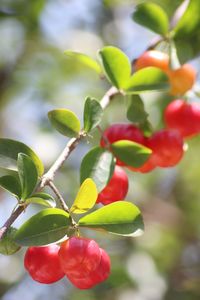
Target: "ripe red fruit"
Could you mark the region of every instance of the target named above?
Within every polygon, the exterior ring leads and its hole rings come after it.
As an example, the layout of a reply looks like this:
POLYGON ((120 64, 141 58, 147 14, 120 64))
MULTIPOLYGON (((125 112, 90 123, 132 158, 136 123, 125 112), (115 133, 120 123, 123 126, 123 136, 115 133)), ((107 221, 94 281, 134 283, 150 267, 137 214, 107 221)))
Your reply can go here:
POLYGON ((137 60, 134 65, 137 71, 138 70, 148 67, 155 67, 159 68, 163 70, 167 70, 169 66, 169 58, 167 54, 160 51, 154 50, 148 50, 150 51, 145 51, 137 60))
POLYGON ((26 269, 29 273, 32 278, 36 281, 47 284, 53 283, 61 279, 65 275, 62 269, 61 268, 58 255, 58 252, 60 248, 58 245, 53 244, 48 246, 42 247, 29 247, 26 252, 24 260, 24 265, 26 269))
POLYGON ((122 200, 125 198, 128 191, 128 177, 125 172, 121 167, 117 166, 116 165, 114 171, 113 175, 107 185, 99 194, 97 199, 97 203, 101 203, 105 205, 109 204, 116 201, 122 200))
MULTIPOLYGON (((131 124, 127 124, 119 123, 118 124, 114 124, 109 127, 105 130, 103 134, 108 140, 110 144, 120 140, 127 140, 135 142, 140 144, 144 144, 144 137, 142 131, 137 127, 131 124)), ((102 136, 100 143, 101 147, 106 147, 106 143, 102 136)), ((118 159, 117 160, 117 165, 125 166, 125 163, 124 163, 118 159)))
POLYGON ((69 239, 62 243, 58 254, 59 255, 60 263, 64 272, 73 275, 78 276, 84 272, 85 276, 93 271, 94 271, 99 264, 100 263, 101 255, 98 244, 93 240, 85 238, 73 237, 69 239))
POLYGON ((184 138, 193 136, 194 135, 200 133, 200 105, 197 103, 193 103, 189 104, 182 100, 178 99, 179 100, 172 101, 166 108, 164 112, 164 118, 167 128, 178 130, 182 136, 184 138))
POLYGON ((60 263, 67 278, 77 287, 81 289, 88 289, 101 282, 105 280, 109 276, 110 272, 110 259, 106 252, 103 249, 99 248, 98 244, 93 240, 77 237, 73 237, 62 243, 59 253, 60 263))
POLYGON ((168 130, 164 129, 154 133, 148 140, 147 144, 149 148, 153 150, 152 159, 154 163, 154 164, 160 167, 171 167, 175 165, 180 161, 182 157, 184 152, 183 149, 183 140, 179 132, 172 130, 168 130))
POLYGON ((101 260, 97 268, 87 276, 83 273, 82 276, 78 277, 76 277, 68 273, 66 275, 71 282, 77 287, 80 289, 87 289, 91 288, 97 284, 102 282, 106 280, 108 277, 110 273, 110 259, 108 255, 104 250, 100 248, 101 256, 101 260))

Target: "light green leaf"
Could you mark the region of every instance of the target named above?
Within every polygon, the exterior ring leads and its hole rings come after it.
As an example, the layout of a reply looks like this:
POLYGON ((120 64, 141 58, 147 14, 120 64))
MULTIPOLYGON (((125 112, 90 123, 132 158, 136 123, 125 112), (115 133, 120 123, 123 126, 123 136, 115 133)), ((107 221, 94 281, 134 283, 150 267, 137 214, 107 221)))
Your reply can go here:
POLYGON ((187 36, 191 36, 195 31, 199 29, 200 23, 200 1, 198 0, 190 0, 190 1, 187 8, 185 12, 176 25, 172 32, 172 35, 177 38, 183 37, 186 38, 187 36))
POLYGON ((94 182, 91 178, 87 178, 82 184, 79 190, 75 200, 70 210, 71 213, 81 214, 86 212, 94 206, 96 202, 98 194, 96 186, 94 182))
POLYGON ((67 57, 84 65, 87 67, 88 67, 93 70, 100 75, 102 74, 102 70, 100 66, 97 61, 90 57, 90 56, 77 52, 68 50, 63 52, 65 53, 63 54, 67 55, 67 57))
POLYGON ((87 178, 91 178, 95 182, 98 192, 99 192, 105 187, 112 176, 114 169, 115 164, 113 155, 108 151, 99 147, 95 147, 86 154, 82 161, 80 171, 80 178, 81 184, 87 178))
POLYGON ((154 67, 147 67, 136 72, 132 75, 130 79, 127 83, 124 89, 126 93, 131 93, 131 94, 149 91, 160 90, 168 90, 169 88, 169 81, 167 75, 159 69, 154 67))
POLYGON ((112 151, 117 158, 118 158, 127 165, 134 167, 139 167, 143 165, 148 159, 152 151, 148 148, 140 144, 127 140, 121 140, 116 142, 111 145, 112 151))
POLYGON ((87 227, 93 229, 106 231, 110 233, 126 236, 137 236, 143 232, 144 226, 141 214, 139 209, 133 204, 129 202, 123 201, 117 201, 103 207, 87 215, 80 219, 78 223, 80 227, 87 227))
POLYGON ((0 185, 1 187, 9 192, 19 199, 21 198, 21 185, 19 179, 19 178, 11 176, 12 175, 6 175, 2 177, 0 177, 0 185))
POLYGON ((41 211, 33 216, 22 225, 18 230, 15 236, 16 242, 23 246, 40 246, 45 245, 56 242, 62 238, 68 233, 69 227, 71 225, 69 217, 69 214, 61 209, 55 208, 48 208, 41 211))
POLYGON ((142 3, 138 5, 137 5, 135 11, 132 16, 134 21, 139 24, 161 35, 166 35, 168 32, 169 26, 169 22, 168 17, 164 10, 158 5, 153 3, 142 3))
POLYGON ((84 109, 84 130, 87 132, 89 132, 97 126, 100 122, 103 115, 103 110, 99 102, 96 100, 89 97, 87 98, 86 99, 84 109))
POLYGON ((126 83, 129 79, 131 74, 131 65, 127 56, 119 49, 115 47, 108 46, 103 48, 99 51, 99 55, 101 63, 103 67, 105 74, 107 78, 113 85, 119 89, 123 88, 126 84, 126 83))
POLYGON ((145 110, 143 101, 139 95, 130 95, 128 101, 127 116, 128 120, 129 120, 134 123, 139 124, 144 123, 147 119, 148 115, 145 110))
POLYGON ((31 197, 27 199, 26 200, 26 204, 30 204, 31 203, 40 205, 48 207, 52 207, 52 208, 56 207, 56 202, 54 198, 50 195, 46 193, 42 193, 42 192, 40 193, 36 193, 31 197))
POLYGON ((4 168, 12 169, 16 170, 17 161, 19 153, 23 153, 27 155, 32 159, 36 166, 39 177, 43 174, 44 170, 43 164, 42 163, 38 156, 34 153, 32 149, 31 149, 26 145, 20 142, 14 140, 8 139, 0 138, 0 166, 4 168))
POLYGON ((19 153, 18 156, 18 163, 17 161, 18 167, 19 177, 21 184, 22 189, 22 193, 21 198, 24 200, 30 196, 33 192, 37 184, 38 176, 36 167, 34 163, 30 157, 25 154, 21 153, 19 153))
POLYGON ((53 127, 64 136, 72 137, 77 136, 79 132, 81 127, 80 122, 76 115, 71 111, 66 109, 57 109, 50 111, 48 114, 49 119, 53 127))

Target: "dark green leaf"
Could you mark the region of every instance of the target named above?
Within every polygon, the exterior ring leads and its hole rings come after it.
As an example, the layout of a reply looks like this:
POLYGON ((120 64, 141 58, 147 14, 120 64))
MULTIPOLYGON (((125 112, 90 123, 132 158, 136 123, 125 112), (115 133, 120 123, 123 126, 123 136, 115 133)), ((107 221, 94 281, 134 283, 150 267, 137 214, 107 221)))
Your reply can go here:
POLYGON ((54 198, 50 195, 46 193, 42 193, 42 192, 40 193, 36 193, 30 197, 31 198, 26 199, 26 204, 31 203, 41 205, 48 207, 56 207, 56 202, 54 198))
POLYGON ((127 165, 134 167, 139 167, 143 165, 148 159, 152 151, 148 148, 140 144, 131 141, 125 140, 121 140, 112 144, 111 147, 114 154, 114 155, 127 165))
POLYGON ((20 245, 27 246, 39 246, 46 245, 50 243, 56 242, 62 238, 67 235, 70 224, 69 214, 61 209, 53 208, 48 208, 50 209, 45 209, 41 211, 37 214, 32 217, 28 220, 18 229, 15 239, 20 245))
POLYGON ((99 124, 103 115, 103 110, 99 102, 96 100, 89 97, 87 98, 86 99, 84 109, 84 130, 87 132, 91 131, 94 128, 99 124))
POLYGON ((109 47, 105 47, 99 51, 100 60, 104 70, 105 74, 110 82, 116 87, 120 89, 124 87, 129 79, 131 74, 131 65, 127 56, 119 49, 115 47, 107 46, 109 47))
POLYGON ((164 10, 158 5, 153 3, 142 3, 137 6, 135 11, 133 14, 133 20, 139 24, 161 35, 166 35, 168 32, 169 26, 169 22, 168 17, 164 10))
POLYGON ((139 124, 144 123, 147 119, 148 115, 145 110, 143 101, 139 95, 133 95, 129 96, 128 102, 127 117, 131 122, 139 124))
POLYGON ((106 186, 112 175, 114 170, 114 158, 112 154, 108 151, 99 147, 95 147, 86 154, 82 161, 80 171, 80 178, 81 184, 87 178, 92 178, 95 183, 97 187, 98 192, 99 192, 106 186))
POLYGON ((0 241, 0 253, 4 255, 11 255, 17 252, 20 248, 21 247, 17 244, 16 243, 14 239, 17 231, 17 229, 10 227, 3 237, 0 241))
POLYGON ((154 67, 148 67, 143 69, 142 69, 134 73, 124 88, 124 90, 128 93, 138 93, 147 91, 162 90, 168 90, 169 88, 169 81, 167 75, 159 69, 154 67))
POLYGON ((99 74, 102 74, 102 70, 100 66, 97 62, 97 61, 92 58, 91 57, 81 53, 68 50, 64 52, 69 58, 75 60, 84 65, 92 69, 99 74))
POLYGON ((22 189, 22 193, 21 197, 23 200, 29 197, 33 192, 37 184, 38 176, 36 167, 34 163, 30 157, 25 154, 21 153, 19 153, 18 156, 18 168, 19 176, 21 184, 22 189))
POLYGON ((49 119, 53 127, 64 136, 72 137, 77 136, 80 130, 80 122, 76 115, 71 111, 66 109, 57 109, 50 111, 48 114, 49 119))
POLYGON ((136 206, 129 202, 123 201, 118 201, 111 204, 105 206, 85 216, 79 220, 79 226, 99 230, 104 230, 110 233, 127 236, 136 236, 142 233, 144 227, 143 222, 140 211, 136 206))
POLYGON ((192 35, 195 31, 199 29, 200 23, 200 1, 198 0, 190 0, 190 1, 187 8, 185 12, 176 25, 173 31, 172 32, 173 36, 177 38, 182 37, 186 38, 188 36, 192 35))
POLYGON ((140 123, 139 126, 141 130, 142 130, 145 137, 149 137, 151 136, 153 132, 153 128, 151 123, 147 120, 143 123, 140 123))
POLYGON ((21 197, 21 185, 19 179, 19 178, 11 176, 12 175, 6 175, 2 177, 0 177, 0 186, 4 189, 8 191, 15 196, 20 199, 21 197))
POLYGON ((26 145, 20 142, 13 140, 0 138, 0 166, 4 168, 12 169, 16 170, 17 161, 19 153, 23 153, 29 156, 34 162, 36 166, 39 177, 43 174, 44 170, 43 164, 36 154, 26 145))

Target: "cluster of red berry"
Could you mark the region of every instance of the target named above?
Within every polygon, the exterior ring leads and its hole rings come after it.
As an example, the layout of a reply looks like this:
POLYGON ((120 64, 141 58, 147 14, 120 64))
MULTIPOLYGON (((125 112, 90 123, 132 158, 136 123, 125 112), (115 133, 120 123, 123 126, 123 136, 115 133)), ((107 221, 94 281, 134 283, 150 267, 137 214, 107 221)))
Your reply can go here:
MULTIPOLYGON (((145 137, 140 128, 132 124, 125 124, 121 123, 112 125, 104 131, 100 144, 104 149, 113 143, 120 140, 129 140, 145 146, 151 149, 152 153, 147 161, 140 167, 136 168, 125 164, 116 157, 116 164, 113 175, 105 188, 98 195, 97 202, 106 205, 116 201, 123 200, 128 192, 128 178, 121 166, 136 172, 146 173, 151 171, 157 167, 165 168, 174 166, 182 159, 184 152, 183 147, 184 143, 184 139, 200 133, 200 104, 189 104, 182 100, 173 100, 166 108, 164 112, 164 117, 166 128, 154 133, 149 137, 145 137)), ((107 279, 110 273, 110 259, 106 252, 98 246, 96 242, 90 239, 77 237, 71 237, 59 246, 55 244, 42 247, 31 247, 27 250, 24 263, 26 268, 33 279, 39 282, 48 284, 58 281, 66 275, 69 280, 77 287, 81 289, 88 289, 107 279)), ((145 67, 152 66, 160 68, 168 75, 171 86, 171 94, 182 94, 191 88, 194 83, 196 75, 192 67, 187 64, 176 70, 169 69, 169 58, 166 54, 156 51, 147 51, 135 62, 135 68, 138 70, 145 67)))
MULTIPOLYGON (((190 137, 200 133, 200 105, 196 103, 187 103, 183 100, 173 100, 166 108, 164 112, 164 117, 166 128, 160 130, 154 133, 148 138, 144 136, 142 131, 136 126, 132 124, 114 124, 105 130, 100 142, 101 147, 107 147, 107 143, 111 144, 120 140, 127 140, 135 142, 145 146, 151 149, 152 153, 146 163, 144 163, 141 167, 137 168, 126 165, 116 157, 116 166, 112 177, 108 184, 99 195, 97 201, 105 205, 114 201, 123 200, 126 196, 128 189, 128 179, 125 171, 118 166, 126 167, 131 170, 136 172, 147 173, 158 167, 164 168, 176 166, 184 155, 184 138, 190 137)), ((185 64, 178 69, 174 70, 170 69, 169 64, 169 56, 165 53, 154 50, 143 52, 133 66, 137 70, 147 67, 155 67, 159 68, 166 73, 169 79, 171 87, 170 93, 173 95, 182 94, 192 88, 196 78, 196 73, 192 66, 185 64)))
POLYGON ((110 273, 110 259, 108 255, 94 240, 78 237, 72 237, 61 244, 61 246, 54 244, 42 247, 29 247, 26 252, 24 260, 24 264, 26 269, 34 280, 46 284, 53 283, 61 279, 66 275, 69 280, 77 287, 80 289, 88 289, 107 279, 110 273))

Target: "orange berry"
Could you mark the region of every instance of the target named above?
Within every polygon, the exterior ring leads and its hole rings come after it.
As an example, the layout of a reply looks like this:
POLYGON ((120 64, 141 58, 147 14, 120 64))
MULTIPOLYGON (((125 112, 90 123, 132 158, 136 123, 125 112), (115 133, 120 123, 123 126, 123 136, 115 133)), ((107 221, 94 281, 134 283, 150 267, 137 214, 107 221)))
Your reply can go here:
POLYGON ((160 51, 155 50, 151 50, 149 51, 145 51, 137 60, 134 66, 135 66, 135 69, 138 70, 142 69, 146 67, 156 67, 161 69, 162 70, 167 70, 169 65, 169 58, 167 54, 160 51))
POLYGON ((196 72, 192 66, 188 64, 184 64, 178 69, 174 70, 170 70, 166 73, 168 74, 171 86, 170 94, 175 95, 182 95, 186 93, 187 91, 191 89, 195 82, 196 78, 196 72))

